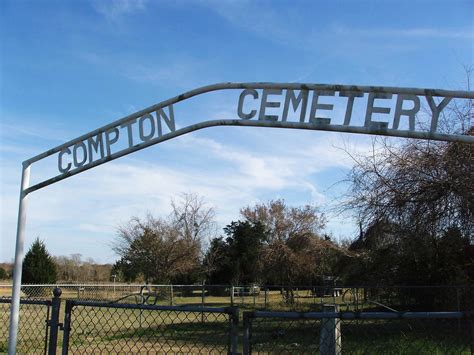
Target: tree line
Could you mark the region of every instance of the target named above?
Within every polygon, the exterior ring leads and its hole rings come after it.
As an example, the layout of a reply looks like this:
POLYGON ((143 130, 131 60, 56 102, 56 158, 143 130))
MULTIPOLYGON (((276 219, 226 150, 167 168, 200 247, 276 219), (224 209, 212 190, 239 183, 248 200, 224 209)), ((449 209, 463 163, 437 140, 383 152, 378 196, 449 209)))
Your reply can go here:
MULTIPOLYGON (((22 280, 22 284, 38 284, 67 283, 79 283, 98 282, 107 283, 111 281, 111 276, 112 264, 100 264, 91 258, 83 259, 82 254, 72 254, 69 256, 53 256, 48 252, 44 241, 36 238, 25 255, 23 263, 22 280)), ((0 266, 0 280, 8 280, 13 278, 13 264, 3 262, 0 266)))
POLYGON ((153 283, 165 283, 186 284, 190 283, 229 284, 314 284, 321 282, 324 275, 332 274, 338 257, 347 252, 326 236, 322 234, 326 219, 314 206, 290 207, 281 199, 240 209, 241 220, 233 221, 224 228, 222 235, 216 235, 213 209, 206 206, 203 200, 194 195, 186 194, 178 203, 172 202, 172 212, 167 219, 157 219, 150 215, 143 219, 133 217, 130 222, 120 228, 114 250, 122 257, 112 268, 124 281, 140 280, 153 283), (204 249, 204 243, 207 239, 210 243, 204 249))

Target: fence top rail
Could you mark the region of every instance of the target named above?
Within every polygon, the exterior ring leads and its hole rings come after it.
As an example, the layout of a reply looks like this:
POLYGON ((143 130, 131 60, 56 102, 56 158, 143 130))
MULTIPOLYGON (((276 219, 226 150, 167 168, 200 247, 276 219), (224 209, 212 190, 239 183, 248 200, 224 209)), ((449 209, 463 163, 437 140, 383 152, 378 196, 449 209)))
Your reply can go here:
POLYGON ((161 306, 155 305, 133 304, 102 302, 89 301, 67 300, 66 302, 72 306, 96 307, 109 308, 133 309, 146 310, 169 311, 176 311, 195 312, 216 313, 220 313, 233 314, 237 311, 235 307, 212 307, 190 306, 161 306))
MULTIPOLYGON (((187 287, 204 288, 215 287, 226 287, 231 288, 244 287, 246 288, 256 286, 265 289, 265 288, 272 289, 278 288, 289 289, 298 289, 337 288, 344 288, 348 289, 352 288, 383 289, 414 289, 421 288, 428 289, 451 288, 465 288, 474 289, 474 285, 399 285, 322 285, 296 285, 292 286, 286 285, 239 285, 217 284, 192 285, 176 284, 130 284, 116 283, 115 285, 112 283, 77 283, 73 284, 61 283, 55 284, 22 284, 21 287, 105 287, 109 288, 118 287, 187 287)), ((0 287, 12 287, 12 284, 0 284, 0 287)))
MULTIPOLYGON (((234 285, 236 286, 225 284, 164 284, 143 284, 109 283, 76 283, 72 284, 64 283, 60 283, 56 284, 22 284, 21 287, 111 287, 109 288, 118 287, 179 287, 187 287, 202 288, 203 286, 207 288, 210 287, 247 287, 258 286, 260 285, 234 285)), ((0 284, 0 287, 12 287, 12 284, 0 284)), ((287 286, 268 286, 269 287, 289 287, 287 286)), ((302 287, 317 287, 315 286, 299 286, 302 287)), ((268 287, 266 286, 260 286, 261 287, 268 287)), ((321 287, 326 287, 324 286, 318 286, 321 287)))
MULTIPOLYGON (((162 286, 182 286, 180 285, 162 285, 140 284, 124 284, 116 283, 115 285, 112 283, 103 284, 89 283, 76 283, 72 284, 62 283, 56 284, 22 284, 21 287, 66 287, 64 288, 71 287, 112 287, 110 288, 117 287, 140 287, 147 286, 151 287, 162 286)), ((12 287, 12 284, 0 284, 0 287, 12 287)), ((193 286, 195 285, 190 285, 193 286)))
POLYGON ((244 312, 244 318, 273 318, 296 319, 317 319, 328 318, 351 319, 456 319, 472 317, 472 312, 278 312, 256 311, 252 311, 248 312, 244 312))
MULTIPOLYGON (((40 300, 24 299, 20 299, 20 304, 42 305, 52 306, 51 305, 51 300, 40 300)), ((0 303, 10 304, 13 302, 12 301, 11 297, 7 298, 0 298, 0 303)))

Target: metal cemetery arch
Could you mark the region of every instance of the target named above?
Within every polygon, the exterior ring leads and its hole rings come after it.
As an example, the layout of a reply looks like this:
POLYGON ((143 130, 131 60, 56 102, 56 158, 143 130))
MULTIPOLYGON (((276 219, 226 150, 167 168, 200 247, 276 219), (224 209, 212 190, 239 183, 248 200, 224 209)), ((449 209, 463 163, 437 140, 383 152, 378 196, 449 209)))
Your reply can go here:
POLYGON ((441 112, 453 98, 462 99, 474 99, 474 91, 457 91, 411 88, 288 83, 222 83, 203 87, 190 91, 152 106, 104 126, 45 152, 23 162, 16 244, 12 301, 9 338, 9 354, 15 354, 18 332, 19 308, 27 200, 27 194, 102 164, 147 147, 200 129, 216 126, 245 126, 285 128, 371 134, 399 137, 474 143, 474 136, 442 134, 437 132, 438 119, 441 112), (229 89, 241 89, 237 109, 237 119, 230 119, 205 121, 179 129, 175 127, 173 104, 183 101, 189 98, 209 92, 229 89), (29 187, 30 168, 32 164, 52 155, 57 155, 59 174, 29 187), (331 111, 335 105, 319 103, 319 99, 325 96, 333 96, 347 98, 345 116, 342 124, 332 124, 330 118, 317 116, 317 111, 331 111), (420 108, 420 97, 424 97, 431 111, 428 131, 415 130, 415 117, 420 108), (396 99, 392 128, 386 122, 374 121, 373 114, 390 114, 391 108, 378 105, 374 100, 392 99, 396 99), (354 100, 359 100, 368 94, 363 125, 351 125, 354 100), (120 139, 119 127, 127 132, 128 147, 112 152, 113 145, 120 139), (299 121, 288 121, 288 112, 291 108, 295 114, 299 108, 300 114, 299 121), (132 125, 139 128, 139 143, 133 143, 132 125), (408 118, 408 130, 399 130, 401 117, 408 118), (259 108, 250 110, 243 107, 250 102, 259 108), (273 114, 278 107, 283 109, 281 116, 273 114), (404 102, 409 102, 412 108, 404 108, 404 102), (433 97, 440 97, 441 101, 437 105, 433 97), (278 101, 277 97, 282 95, 285 90, 285 96, 278 101), (167 128, 169 132, 164 133, 162 128, 167 128), (144 133, 147 126, 148 134, 144 133))

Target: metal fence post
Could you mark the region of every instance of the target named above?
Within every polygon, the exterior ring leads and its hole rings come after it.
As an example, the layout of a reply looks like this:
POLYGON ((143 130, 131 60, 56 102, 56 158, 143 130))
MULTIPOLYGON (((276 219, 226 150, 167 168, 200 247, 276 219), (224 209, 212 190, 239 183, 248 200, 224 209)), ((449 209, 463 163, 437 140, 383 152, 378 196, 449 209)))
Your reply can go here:
POLYGON ((266 286, 264 293, 264 308, 267 309, 268 303, 268 289, 266 286))
POLYGON ((230 316, 230 335, 229 354, 234 355, 238 354, 237 350, 238 344, 238 336, 239 332, 238 328, 239 324, 239 309, 236 307, 229 307, 228 306, 227 311, 230 316))
POLYGON ((174 303, 173 297, 174 299, 173 289, 173 285, 170 285, 170 306, 173 306, 173 301, 174 303))
POLYGON ((355 299, 356 311, 360 310, 359 309, 359 288, 355 288, 355 296, 354 294, 355 298, 353 299, 355 299))
POLYGON ((243 355, 247 355, 251 354, 251 319, 253 316, 253 312, 243 312, 243 328, 244 326, 243 333, 243 355))
MULTIPOLYGON (((205 305, 205 286, 203 282, 201 289, 201 307, 204 307, 205 305)), ((201 322, 204 323, 206 319, 205 316, 204 312, 201 312, 201 322)))
POLYGON ((51 318, 49 322, 50 330, 50 334, 48 352, 49 355, 55 355, 57 348, 57 342, 59 326, 61 325, 59 322, 59 317, 61 301, 60 297, 62 293, 61 288, 56 288, 52 291, 54 296, 52 300, 52 305, 51 318))
POLYGON ((10 317, 10 323, 8 343, 8 355, 15 355, 18 337, 19 318, 22 269, 24 253, 25 225, 26 223, 26 213, 28 202, 27 193, 24 191, 29 187, 30 173, 30 163, 23 162, 21 185, 19 204, 15 253, 15 256, 13 274, 13 284, 10 317))
MULTIPOLYGON (((320 353, 323 355, 341 355, 341 338, 340 319, 337 317, 332 317, 330 318, 322 318, 321 321, 320 346, 320 353)), ((337 305, 324 305, 323 310, 325 312, 337 313, 338 309, 337 305)))
MULTIPOLYGON (((470 333, 470 348, 471 354, 474 354, 474 312, 470 312, 469 315, 470 333)), ((464 314, 466 314, 465 312, 464 314)))
POLYGON ((231 306, 234 306, 234 286, 231 286, 230 290, 231 294, 230 293, 231 299, 231 306))
POLYGON ((45 329, 44 348, 44 354, 46 354, 48 353, 48 349, 49 331, 50 310, 51 311, 50 303, 47 307, 47 312, 45 324, 45 329))
MULTIPOLYGON (((460 296, 460 291, 459 287, 456 287, 456 289, 457 311, 459 312, 461 311, 460 296)), ((459 318, 457 322, 458 324, 458 332, 461 332, 461 321, 459 318)), ((472 323, 471 325, 471 331, 472 329, 472 323)), ((472 351, 471 352, 472 354, 472 351)))
POLYGON ((66 302, 65 311, 65 315, 63 329, 63 338, 62 351, 62 355, 67 355, 68 353, 69 343, 69 339, 71 327, 71 317, 72 309, 74 305, 74 301, 72 300, 67 300, 66 302))
POLYGON ((205 304, 205 285, 203 282, 201 292, 201 303, 204 308, 205 304))

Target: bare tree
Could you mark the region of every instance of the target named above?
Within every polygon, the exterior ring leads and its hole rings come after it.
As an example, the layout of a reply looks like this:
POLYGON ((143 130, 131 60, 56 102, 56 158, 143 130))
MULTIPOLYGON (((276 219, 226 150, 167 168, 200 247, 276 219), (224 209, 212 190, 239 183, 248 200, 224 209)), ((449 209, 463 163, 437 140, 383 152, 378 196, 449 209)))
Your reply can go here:
MULTIPOLYGON (((260 278, 268 283, 291 286, 296 285, 321 283, 324 275, 332 275, 335 262, 338 256, 345 253, 345 249, 338 246, 327 237, 321 236, 325 223, 325 217, 316 207, 308 205, 295 207, 288 207, 282 199, 244 208, 240 211, 242 215, 247 220, 253 223, 261 223, 265 228, 268 237, 262 251, 261 257, 263 265, 264 275, 260 278)), ((286 302, 292 302, 293 298, 292 288, 287 288, 283 295, 286 302)))
POLYGON ((132 279, 139 274, 143 275, 145 280, 155 282, 170 282, 180 277, 189 280, 189 275, 198 272, 201 259, 203 241, 211 234, 214 227, 214 212, 212 208, 205 206, 203 199, 191 194, 184 194, 179 202, 172 201, 172 212, 167 219, 156 218, 149 214, 143 219, 136 217, 132 218, 128 223, 118 228, 118 234, 112 249, 122 258, 115 266, 120 269, 132 279))
POLYGON ((53 257, 55 263, 57 267, 58 275, 58 281, 71 282, 88 282, 109 281, 112 265, 108 264, 98 264, 93 258, 88 258, 84 261, 81 254, 72 254, 69 256, 61 256, 53 257))
POLYGON ((191 193, 183 194, 178 202, 172 200, 171 204, 172 208, 172 212, 170 217, 170 221, 183 239, 201 244, 214 236, 216 232, 215 213, 213 208, 207 206, 203 198, 191 193))
POLYGON ((310 234, 317 235, 322 231, 325 225, 326 221, 324 214, 318 212, 318 208, 314 206, 308 205, 297 207, 290 207, 286 205, 284 200, 272 200, 265 204, 257 204, 252 207, 249 206, 241 209, 240 213, 245 219, 255 224, 258 222, 264 225, 269 236, 269 241, 277 240, 284 241, 288 240, 293 235, 310 234))
POLYGON ((192 271, 198 264, 199 249, 197 244, 192 241, 182 238, 173 225, 163 220, 157 219, 149 215, 144 219, 134 218, 127 224, 119 228, 117 242, 114 248, 115 252, 122 257, 121 261, 137 272, 143 274, 146 281, 157 282, 169 282, 178 275, 192 271))
MULTIPOLYGON (((364 262, 358 261, 359 265, 366 264, 354 279, 367 278, 366 282, 395 282, 407 284, 425 284, 457 282, 466 282, 472 276, 474 232, 474 145, 466 143, 438 142, 412 140, 395 142, 385 139, 375 139, 369 156, 351 156, 355 164, 347 178, 350 185, 347 198, 341 205, 341 210, 356 212, 362 229, 360 235, 350 247, 365 256, 364 262)), ((474 116, 472 100, 465 100, 461 103, 454 100, 447 110, 440 123, 441 130, 445 132, 470 135, 474 135, 474 129, 469 122, 474 116)), ((353 265, 348 268, 354 270, 353 265)))
MULTIPOLYGON (((470 144, 454 143, 410 142, 400 146, 390 145, 386 139, 374 143, 371 156, 365 157, 353 157, 355 164, 347 179, 351 185, 348 199, 342 206, 343 210, 356 210, 364 230, 375 222, 383 220, 395 223, 407 230, 421 227, 434 233, 446 230, 451 227, 456 227, 466 233, 473 228, 474 185, 472 178, 474 171, 474 146, 470 144)), ((467 134, 474 134, 472 128, 467 134)))

